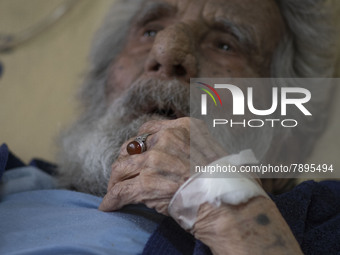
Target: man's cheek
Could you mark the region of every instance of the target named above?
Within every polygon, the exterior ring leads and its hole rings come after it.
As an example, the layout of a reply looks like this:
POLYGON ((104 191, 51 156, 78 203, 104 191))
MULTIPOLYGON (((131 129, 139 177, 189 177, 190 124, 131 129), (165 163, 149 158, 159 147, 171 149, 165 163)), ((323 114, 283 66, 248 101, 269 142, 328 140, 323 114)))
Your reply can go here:
POLYGON ((137 79, 141 72, 141 65, 137 65, 139 64, 137 63, 132 64, 130 60, 125 58, 126 59, 120 59, 115 62, 109 69, 108 80, 108 93, 112 92, 115 94, 110 96, 114 98, 118 96, 125 90, 129 88, 133 82, 137 79))
POLYGON ((200 72, 199 76, 202 77, 232 77, 235 72, 235 67, 237 70, 237 66, 228 65, 219 63, 215 63, 211 61, 209 62, 207 62, 201 63, 200 68, 200 72))
POLYGON ((211 61, 212 60, 206 61, 201 61, 200 70, 200 77, 245 77, 243 78, 250 77, 258 77, 259 73, 256 70, 252 65, 248 63, 247 59, 243 57, 231 56, 227 56, 222 59, 211 61))

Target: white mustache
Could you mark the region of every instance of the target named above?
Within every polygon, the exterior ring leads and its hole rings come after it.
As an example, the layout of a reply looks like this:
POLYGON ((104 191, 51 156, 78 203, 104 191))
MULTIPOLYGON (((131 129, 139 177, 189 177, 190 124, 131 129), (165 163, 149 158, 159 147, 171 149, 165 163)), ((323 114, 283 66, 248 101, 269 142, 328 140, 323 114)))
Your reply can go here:
POLYGON ((117 101, 119 102, 114 102, 114 105, 120 104, 123 111, 121 114, 124 119, 126 115, 132 118, 140 117, 140 115, 145 114, 174 115, 172 117, 178 117, 189 116, 190 112, 190 90, 188 85, 183 84, 177 80, 172 80, 168 81, 155 79, 137 80, 117 101))

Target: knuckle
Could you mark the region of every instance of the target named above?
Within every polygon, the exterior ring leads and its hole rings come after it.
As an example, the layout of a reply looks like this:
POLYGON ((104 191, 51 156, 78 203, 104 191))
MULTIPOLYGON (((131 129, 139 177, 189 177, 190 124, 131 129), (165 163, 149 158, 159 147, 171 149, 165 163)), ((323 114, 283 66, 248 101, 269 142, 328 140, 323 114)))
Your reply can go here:
POLYGON ((165 139, 171 139, 173 136, 173 129, 167 129, 163 131, 162 138, 165 139))
POLYGON ((150 120, 152 121, 148 121, 144 123, 143 123, 139 129, 139 134, 143 133, 152 132, 155 128, 156 126, 157 128, 157 123, 160 121, 154 120, 150 120))
POLYGON ((145 132, 143 131, 148 130, 150 126, 152 121, 147 122, 143 123, 139 129, 139 132, 145 132))
POLYGON ((177 122, 178 123, 183 126, 190 127, 190 124, 192 120, 192 118, 188 117, 182 117, 184 118, 180 118, 176 120, 177 122))
POLYGON ((165 129, 159 132, 157 138, 158 136, 158 144, 164 145, 165 144, 166 144, 174 138, 174 133, 173 135, 174 130, 173 132, 174 129, 166 128, 168 129, 165 129))
POLYGON ((147 159, 148 165, 152 167, 152 166, 156 166, 160 165, 161 161, 160 152, 159 152, 156 150, 151 150, 147 152, 147 159))

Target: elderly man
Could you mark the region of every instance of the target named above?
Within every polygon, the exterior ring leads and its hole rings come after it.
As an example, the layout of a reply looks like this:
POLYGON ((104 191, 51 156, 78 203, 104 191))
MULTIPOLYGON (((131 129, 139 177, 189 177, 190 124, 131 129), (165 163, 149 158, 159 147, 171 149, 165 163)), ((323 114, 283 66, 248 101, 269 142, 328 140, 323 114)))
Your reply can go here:
MULTIPOLYGON (((99 207, 101 211, 109 212, 118 210, 129 204, 143 204, 163 215, 170 216, 195 237, 209 247, 213 254, 302 254, 299 244, 275 204, 255 181, 251 182, 251 195, 241 202, 231 203, 222 199, 219 203, 206 202, 193 205, 198 208, 190 227, 182 220, 183 204, 173 199, 176 192, 190 185, 190 151, 195 151, 200 164, 207 165, 217 160, 228 157, 231 153, 210 142, 211 138, 207 132, 200 136, 196 143, 190 145, 190 125, 202 127, 202 122, 189 118, 189 93, 190 77, 224 77, 247 78, 272 77, 327 77, 333 74, 334 60, 331 56, 331 44, 317 8, 322 1, 309 1, 239 0, 147 0, 143 1, 118 1, 107 18, 94 43, 91 70, 82 90, 83 116, 62 136, 59 163, 60 184, 65 187, 100 196, 105 196, 99 207), (136 141, 137 136, 142 137, 143 141, 136 141), (143 145, 147 148, 135 148, 143 145), (312 22, 319 22, 314 27, 312 22)), ((309 152, 316 131, 311 131, 297 143, 292 143, 289 139, 270 144, 280 151, 286 150, 285 159, 288 163, 293 159, 304 159, 309 152), (308 139, 308 149, 302 145, 308 139), (291 150, 292 146, 298 146, 299 150, 291 150)), ((131 239, 138 239, 140 228, 145 229, 147 224, 154 225, 164 218, 150 210, 146 213, 132 209, 120 213, 135 214, 131 221, 145 221, 130 232, 131 239)), ((284 191, 288 182, 279 180, 264 180, 263 185, 267 192, 284 191)), ((155 246, 149 251, 172 254, 173 250, 161 250, 164 248, 154 234, 145 249, 155 246)), ((166 226, 170 236, 186 236, 182 230, 171 230, 175 223, 166 226)), ((205 246, 201 243, 191 251, 209 253, 205 246)), ((145 237, 137 249, 127 252, 122 247, 119 253, 140 252, 140 246, 145 246, 145 237)), ((274 153, 268 153, 267 157, 273 161, 280 160, 274 153)), ((179 244, 177 252, 185 254, 188 250, 179 244)), ((106 218, 106 222, 122 223, 116 218, 106 218)), ((111 238, 121 243, 117 237, 111 238)))

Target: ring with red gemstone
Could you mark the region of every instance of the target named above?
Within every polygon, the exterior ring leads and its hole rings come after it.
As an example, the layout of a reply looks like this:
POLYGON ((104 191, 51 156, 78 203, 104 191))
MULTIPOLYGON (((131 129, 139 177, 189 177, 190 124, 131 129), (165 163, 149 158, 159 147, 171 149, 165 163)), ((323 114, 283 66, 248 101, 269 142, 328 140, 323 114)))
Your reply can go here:
POLYGON ((135 138, 135 140, 129 143, 128 142, 127 148, 126 148, 129 155, 140 154, 146 151, 147 150, 146 143, 145 143, 148 136, 152 134, 143 134, 135 138))

